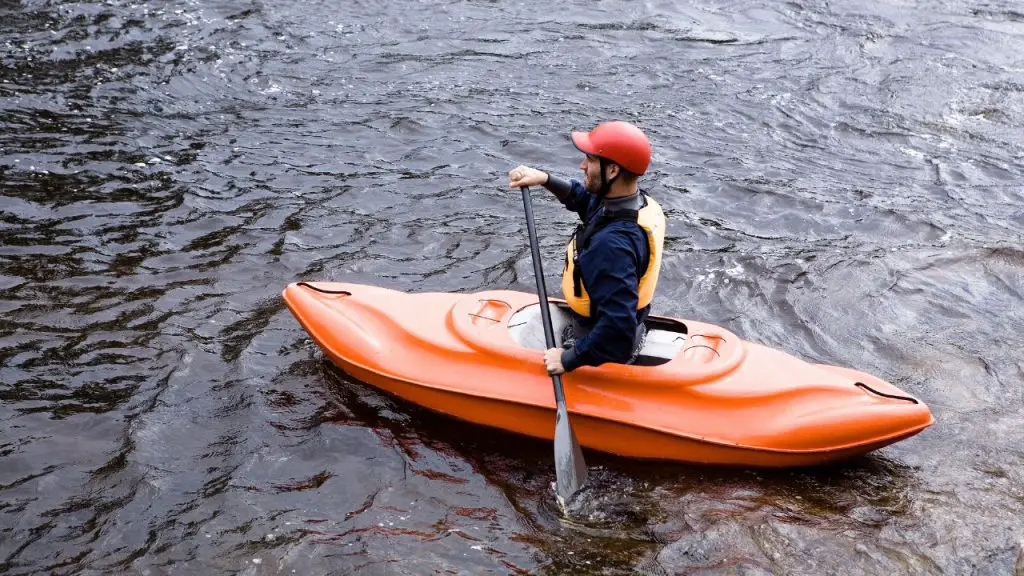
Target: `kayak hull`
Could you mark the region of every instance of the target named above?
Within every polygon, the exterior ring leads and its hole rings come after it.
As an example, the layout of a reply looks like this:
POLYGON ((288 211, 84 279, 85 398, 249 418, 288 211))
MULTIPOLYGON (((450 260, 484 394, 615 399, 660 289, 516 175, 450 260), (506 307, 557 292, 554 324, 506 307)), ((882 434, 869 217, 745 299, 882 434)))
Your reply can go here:
MULTIPOLYGON (((566 401, 573 427, 581 446, 626 457, 706 464, 766 467, 793 467, 825 464, 857 456, 917 434, 933 422, 927 406, 890 384, 854 370, 810 364, 775 350, 745 342, 720 328, 691 321, 671 320, 689 328, 685 341, 699 343, 681 351, 663 365, 586 367, 565 375, 566 401), (704 345, 719 338, 737 347, 704 345), (798 384, 768 382, 788 376, 798 384)), ((353 377, 410 402, 462 420, 546 440, 554 437, 555 405, 550 378, 543 372, 542 350, 524 348, 507 335, 515 313, 537 304, 537 296, 503 290, 473 294, 408 294, 375 287, 334 283, 289 284, 283 295, 291 311, 330 360, 353 377)))

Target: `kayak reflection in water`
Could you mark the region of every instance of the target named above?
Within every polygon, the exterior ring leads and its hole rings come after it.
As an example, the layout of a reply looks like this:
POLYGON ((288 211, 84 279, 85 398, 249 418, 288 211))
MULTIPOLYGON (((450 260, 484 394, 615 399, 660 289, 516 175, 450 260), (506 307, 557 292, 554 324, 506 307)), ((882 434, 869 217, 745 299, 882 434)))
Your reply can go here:
POLYGON ((628 364, 634 361, 643 345, 645 336, 644 321, 649 313, 660 270, 666 221, 660 205, 639 188, 638 181, 650 163, 650 144, 643 132, 634 125, 619 120, 600 124, 589 132, 571 132, 572 143, 586 155, 579 166, 584 173, 583 183, 576 180, 565 181, 531 167, 520 165, 509 172, 509 188, 540 185, 552 192, 568 209, 577 213, 581 221, 569 238, 562 281, 563 296, 571 309, 572 321, 563 336, 563 348, 548 348, 543 358, 549 374, 560 374, 584 365, 596 366, 609 362, 628 364))

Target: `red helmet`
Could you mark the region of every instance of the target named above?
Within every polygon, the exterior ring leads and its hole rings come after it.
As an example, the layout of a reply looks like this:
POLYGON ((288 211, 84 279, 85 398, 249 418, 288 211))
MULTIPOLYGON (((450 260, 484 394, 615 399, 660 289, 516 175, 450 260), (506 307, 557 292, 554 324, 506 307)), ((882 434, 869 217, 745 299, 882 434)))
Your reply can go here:
POLYGON ((646 171, 650 161, 651 152, 649 140, 640 129, 629 123, 621 121, 612 121, 599 124, 589 132, 572 132, 571 136, 574 144, 578 149, 587 154, 604 158, 617 164, 626 170, 634 174, 641 175, 646 171))

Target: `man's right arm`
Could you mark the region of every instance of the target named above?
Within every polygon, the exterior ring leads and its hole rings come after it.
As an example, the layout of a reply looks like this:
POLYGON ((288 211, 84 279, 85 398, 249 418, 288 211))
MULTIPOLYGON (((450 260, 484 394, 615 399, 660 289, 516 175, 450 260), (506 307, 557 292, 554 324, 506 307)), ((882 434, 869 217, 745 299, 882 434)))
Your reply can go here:
POLYGON ((564 181, 549 174, 547 182, 542 185, 554 194, 570 211, 581 212, 581 209, 585 209, 589 204, 590 195, 582 184, 575 180, 564 181))
POLYGON ((582 184, 575 180, 564 181, 547 173, 524 165, 520 165, 509 172, 509 188, 517 188, 525 186, 541 185, 550 191, 570 210, 580 214, 581 218, 585 218, 585 211, 590 201, 590 194, 582 184))

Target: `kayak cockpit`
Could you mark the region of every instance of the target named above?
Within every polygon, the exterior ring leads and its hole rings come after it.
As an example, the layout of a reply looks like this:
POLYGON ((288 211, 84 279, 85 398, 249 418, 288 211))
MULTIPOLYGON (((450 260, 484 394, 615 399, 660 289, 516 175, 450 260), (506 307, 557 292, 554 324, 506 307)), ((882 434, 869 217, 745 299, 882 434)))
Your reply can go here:
MULTIPOLYGON (((582 366, 573 374, 595 385, 633 385, 641 379, 646 387, 691 385, 712 380, 738 368, 745 356, 745 347, 739 338, 723 328, 699 322, 660 317, 649 317, 646 321, 648 337, 638 360, 630 365, 607 363, 597 367, 582 366)), ((446 320, 452 334, 472 348, 488 355, 490 361, 527 362, 539 361, 540 353, 546 347, 540 306, 535 296, 509 291, 487 291, 465 296, 453 305, 446 320)), ((561 301, 552 300, 548 303, 555 335, 556 346, 562 344, 562 333, 569 322, 568 309, 561 301)))
MULTIPOLYGON (((638 366, 655 366, 667 363, 676 357, 687 342, 687 328, 684 323, 657 318, 650 318, 646 323, 647 333, 644 343, 634 364, 638 366)), ((516 344, 530 349, 543 350, 547 349, 543 327, 541 309, 539 303, 524 307, 513 314, 508 323, 509 335, 516 344)), ((571 311, 567 304, 559 302, 552 302, 548 306, 557 347, 562 346, 566 328, 571 325, 571 311)))

